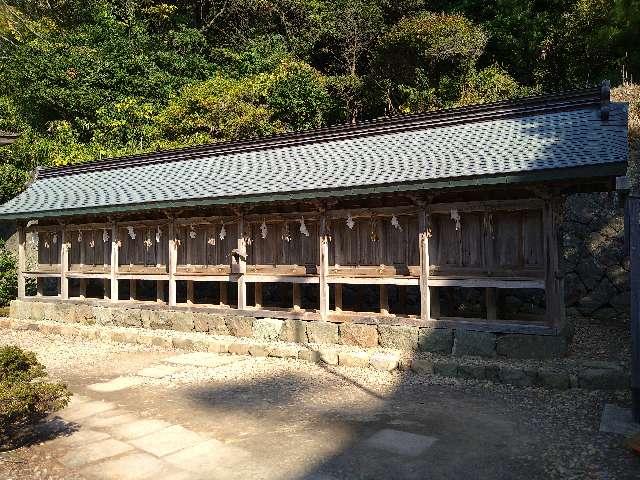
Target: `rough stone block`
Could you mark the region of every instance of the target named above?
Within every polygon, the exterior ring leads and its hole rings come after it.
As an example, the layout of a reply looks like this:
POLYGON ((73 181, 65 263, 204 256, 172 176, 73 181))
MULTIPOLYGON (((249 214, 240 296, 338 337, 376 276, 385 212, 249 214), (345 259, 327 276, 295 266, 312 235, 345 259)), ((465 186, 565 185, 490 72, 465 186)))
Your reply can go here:
POLYGON ((567 341, 565 337, 557 336, 534 335, 512 334, 508 334, 499 337, 496 342, 496 350, 498 355, 505 356, 509 358, 530 358, 543 359, 558 358, 564 356, 567 350, 567 341))
POLYGON ((520 386, 533 386, 536 382, 536 372, 523 369, 508 367, 501 367, 498 374, 500 382, 520 386))
POLYGON ((339 326, 339 335, 341 344, 361 347, 366 348, 378 346, 378 330, 376 325, 352 323, 344 323, 339 326))
POLYGON ((625 389, 629 388, 630 379, 628 374, 620 369, 592 368, 585 368, 578 373, 578 384, 580 388, 595 389, 612 390, 625 389))
POLYGON ((209 333, 216 335, 231 335, 224 316, 215 314, 206 314, 207 318, 208 325, 208 329, 209 333))
POLYGON ((282 320, 267 318, 258 318, 253 321, 253 337, 262 340, 269 341, 278 339, 284 323, 282 320))
POLYGON ((451 354, 453 343, 453 330, 446 328, 420 328, 418 338, 418 346, 421 351, 447 354, 451 354))
POLYGON ((99 325, 112 325, 113 323, 112 317, 111 308, 107 307, 97 306, 93 308, 93 314, 95 319, 95 323, 99 325))
MULTIPOLYGON (((43 318, 44 320, 53 321, 59 321, 59 318, 57 313, 58 311, 56 308, 56 304, 54 303, 45 303, 44 305, 43 314, 43 318)), ((95 318, 95 314, 94 312, 94 316, 95 318)))
POLYGON ((298 352, 300 351, 300 347, 293 345, 276 345, 271 346, 269 354, 270 357, 289 358, 298 358, 298 352))
POLYGON ((171 329, 175 312, 170 310, 160 310, 157 317, 153 316, 150 316, 150 328, 155 329, 171 329))
POLYGON ((137 334, 137 338, 136 343, 140 344, 141 345, 153 345, 153 340, 155 336, 154 335, 150 333, 143 332, 137 334))
POLYGON ((8 329, 11 325, 11 322, 9 318, 0 318, 0 328, 8 329))
POLYGON ((135 309, 111 308, 114 325, 125 326, 142 327, 141 310, 139 309, 135 309))
POLYGON ((251 345, 252 344, 241 342, 234 342, 230 344, 228 349, 229 353, 239 355, 248 355, 250 354, 249 349, 251 345))
POLYGON ((434 365, 431 360, 425 359, 416 358, 411 361, 411 368, 415 373, 422 374, 434 374, 434 365))
POLYGON ((307 322, 306 329, 307 338, 310 343, 323 344, 336 344, 339 342, 338 325, 334 323, 322 321, 313 321, 311 322, 307 322))
POLYGON ((229 353, 229 348, 232 343, 232 340, 216 339, 211 339, 208 343, 208 351, 214 353, 229 353))
POLYGON ((462 356, 467 355, 471 356, 496 357, 496 336, 494 333, 456 329, 455 334, 455 338, 453 348, 453 354, 457 356, 462 356))
POLYGON ((448 377, 453 377, 457 376, 458 372, 458 364, 454 362, 438 362, 433 364, 433 372, 438 375, 448 377))
MULTIPOLYGON (((73 313, 74 313, 73 321, 76 323, 85 324, 95 324, 96 322, 95 316, 93 310, 89 305, 84 304, 80 304, 75 306, 73 313)), ((40 314, 44 313, 41 310, 40 314)))
POLYGON ((294 319, 288 319, 284 321, 279 337, 279 340, 286 342, 299 343, 306 343, 307 341, 306 327, 308 322, 303 321, 294 319))
POLYGON ((152 341, 152 345, 164 348, 173 348, 173 346, 172 339, 168 337, 158 336, 153 336, 152 341))
POLYGON ((192 317, 193 319, 194 327, 195 331, 200 332, 209 332, 209 318, 208 314, 204 313, 193 313, 192 317))
POLYGON ((354 367, 368 367, 369 363, 369 354, 363 351, 355 352, 338 352, 338 361, 339 365, 354 367))
POLYGON ((173 348, 192 351, 195 350, 194 344, 193 340, 189 338, 173 337, 172 340, 172 344, 173 348))
POLYGON ((249 347, 249 353, 251 356, 260 357, 265 357, 269 356, 270 348, 267 344, 251 344, 249 347))
POLYGON ((378 324, 379 340, 380 347, 412 351, 417 349, 418 343, 419 328, 411 326, 381 325, 378 324))
POLYGON ((549 388, 558 389, 563 390, 571 388, 571 383, 569 373, 550 370, 540 370, 538 373, 538 383, 542 386, 549 388))
POLYGON ((171 328, 177 331, 184 331, 188 332, 194 330, 194 323, 193 314, 190 312, 174 312, 174 315, 172 319, 171 328))
POLYGON ((253 317, 237 316, 231 316, 226 318, 226 324, 229 330, 230 335, 241 337, 251 337, 253 333, 253 329, 252 327, 254 319, 253 317))
POLYGON ((464 365, 459 365, 458 370, 457 376, 459 377, 471 379, 481 380, 485 379, 485 367, 481 365, 476 365, 466 364, 464 365))
POLYGON ((317 350, 319 352, 321 361, 329 365, 338 365, 339 361, 338 352, 335 348, 327 347, 320 346, 317 350))
POLYGON ((9 316, 13 318, 19 318, 21 314, 21 304, 23 303, 18 300, 12 300, 10 303, 9 312, 9 316))
POLYGON ((160 325, 160 310, 154 310, 142 309, 141 312, 141 320, 143 328, 163 328, 157 326, 160 325))
POLYGON ((27 318, 32 319, 30 320, 40 321, 44 319, 44 304, 40 302, 31 302, 29 315, 27 318))
POLYGON ((316 350, 307 348, 301 348, 298 354, 298 358, 301 360, 316 363, 320 363, 321 359, 320 352, 316 350))
POLYGON ((378 352, 371 355, 369 361, 370 365, 374 368, 379 370, 388 371, 392 371, 398 368, 399 361, 400 355, 396 353, 386 352, 378 352))

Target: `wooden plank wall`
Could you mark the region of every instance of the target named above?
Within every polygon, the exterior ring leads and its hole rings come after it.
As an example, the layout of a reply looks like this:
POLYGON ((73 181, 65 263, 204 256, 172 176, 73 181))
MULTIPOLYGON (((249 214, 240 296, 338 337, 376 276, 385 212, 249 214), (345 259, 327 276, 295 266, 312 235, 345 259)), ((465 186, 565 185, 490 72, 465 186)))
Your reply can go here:
POLYGON ((220 239, 221 224, 186 225, 176 226, 176 237, 178 241, 177 250, 177 266, 193 266, 206 268, 211 266, 230 265, 231 261, 231 252, 237 245, 238 227, 237 223, 229 223, 224 225, 226 234, 224 239, 220 239), (193 230, 195 235, 190 234, 193 230))
POLYGON ((60 264, 60 257, 62 241, 62 236, 60 231, 47 231, 43 232, 38 232, 38 264, 42 267, 49 267, 60 264))

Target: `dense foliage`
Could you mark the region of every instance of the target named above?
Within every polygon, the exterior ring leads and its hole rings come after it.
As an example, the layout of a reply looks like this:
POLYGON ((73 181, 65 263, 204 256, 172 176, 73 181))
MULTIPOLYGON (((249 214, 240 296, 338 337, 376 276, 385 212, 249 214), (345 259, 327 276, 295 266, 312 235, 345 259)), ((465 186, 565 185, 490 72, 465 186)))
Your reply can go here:
POLYGON ((12 299, 16 298, 17 292, 17 264, 15 256, 7 249, 2 241, 0 241, 0 307, 6 307, 12 299))
POLYGON ((68 403, 71 394, 65 385, 58 383, 45 381, 46 373, 45 367, 38 362, 33 352, 26 352, 15 346, 0 347, 0 450, 15 446, 24 438, 26 428, 51 413, 65 407, 68 403))
POLYGON ((537 91, 581 87, 608 78, 617 84, 627 75, 640 73, 640 0, 236 0, 180 0, 173 2, 150 0, 0 0, 0 130, 18 131, 22 136, 11 146, 0 147, 0 203, 17 194, 36 166, 65 164, 139 152, 316 127, 334 123, 514 97, 537 91))

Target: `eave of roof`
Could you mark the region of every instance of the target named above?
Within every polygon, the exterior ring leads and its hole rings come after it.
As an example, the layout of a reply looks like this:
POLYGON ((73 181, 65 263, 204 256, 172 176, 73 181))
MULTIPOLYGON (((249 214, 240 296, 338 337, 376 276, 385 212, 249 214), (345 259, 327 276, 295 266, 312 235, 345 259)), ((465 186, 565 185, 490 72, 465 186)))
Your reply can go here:
POLYGON ((617 162, 598 165, 558 169, 552 169, 530 172, 517 172, 506 174, 475 177, 442 179, 431 181, 368 186, 353 188, 316 190, 259 195, 235 196, 138 203, 88 208, 68 208, 70 209, 8 214, 0 214, 0 219, 9 220, 24 220, 59 216, 63 217, 67 216, 93 214, 110 214, 179 208, 222 205, 234 205, 299 200, 307 200, 403 192, 407 192, 476 187, 534 183, 567 180, 571 179, 576 180, 587 178, 608 178, 625 175, 627 167, 627 162, 617 162))

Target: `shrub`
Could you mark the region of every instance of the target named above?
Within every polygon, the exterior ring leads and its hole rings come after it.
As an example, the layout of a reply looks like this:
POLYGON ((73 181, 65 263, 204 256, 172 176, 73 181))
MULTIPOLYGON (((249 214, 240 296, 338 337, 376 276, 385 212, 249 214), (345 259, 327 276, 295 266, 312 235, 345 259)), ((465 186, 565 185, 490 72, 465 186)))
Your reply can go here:
POLYGON ((0 450, 17 445, 29 430, 29 427, 49 414, 65 407, 68 403, 71 393, 64 384, 49 382, 45 380, 46 372, 45 367, 37 361, 36 355, 32 352, 26 352, 15 346, 0 347, 0 450))
POLYGON ((17 264, 15 256, 10 251, 6 249, 4 243, 0 240, 0 307, 7 306, 12 299, 16 298, 17 294, 17 264))

